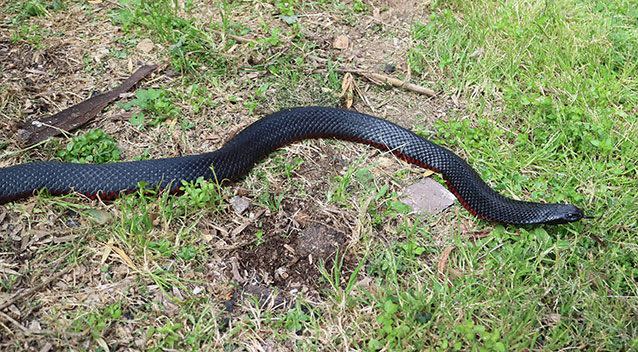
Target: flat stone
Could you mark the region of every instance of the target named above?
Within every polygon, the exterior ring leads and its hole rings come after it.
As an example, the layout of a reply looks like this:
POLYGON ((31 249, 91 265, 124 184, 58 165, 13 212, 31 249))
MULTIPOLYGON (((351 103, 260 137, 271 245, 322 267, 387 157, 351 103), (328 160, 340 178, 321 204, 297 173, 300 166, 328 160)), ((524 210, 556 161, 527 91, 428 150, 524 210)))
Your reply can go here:
POLYGON ((347 36, 343 35, 339 35, 334 38, 333 43, 333 47, 337 49, 344 50, 348 48, 349 44, 349 39, 347 36))
POLYGON ((456 198, 449 190, 431 178, 425 178, 405 188, 402 193, 400 200, 404 203, 412 208, 413 212, 420 214, 438 214, 453 204, 456 198))
POLYGON ((140 51, 147 54, 151 52, 154 48, 155 46, 153 42, 149 39, 143 39, 137 44, 136 48, 140 51))
POLYGON ((248 209, 251 203, 250 199, 247 198, 242 196, 235 196, 230 199, 230 203, 236 213, 236 214, 240 215, 247 209, 248 209))

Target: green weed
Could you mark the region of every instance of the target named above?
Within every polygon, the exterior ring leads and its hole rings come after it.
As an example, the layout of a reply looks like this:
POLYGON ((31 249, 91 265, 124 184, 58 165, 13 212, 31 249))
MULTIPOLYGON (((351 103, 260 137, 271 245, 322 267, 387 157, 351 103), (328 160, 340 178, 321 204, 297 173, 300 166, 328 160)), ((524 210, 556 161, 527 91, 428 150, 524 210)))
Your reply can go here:
POLYGON ((338 204, 349 205, 350 203, 350 195, 353 189, 364 189, 372 187, 374 176, 371 172, 369 167, 358 167, 359 162, 350 166, 343 175, 337 176, 334 188, 330 190, 327 196, 327 200, 338 204))
POLYGON ((178 201, 184 209, 200 209, 207 208, 213 211, 219 211, 224 209, 224 198, 222 188, 218 181, 214 180, 207 181, 200 177, 194 182, 183 182, 180 188, 184 193, 179 199, 178 201))
POLYGON ((5 9, 7 13, 10 13, 14 15, 11 20, 11 23, 18 26, 33 17, 41 17, 48 16, 51 11, 59 11, 66 8, 66 4, 61 0, 46 1, 38 0, 29 0, 27 1, 16 1, 8 2, 5 9))
POLYGON ((264 243, 264 232, 263 230, 259 230, 255 232, 255 246, 258 246, 264 243))
POLYGON ((31 17, 36 17, 43 16, 48 14, 47 7, 44 2, 37 0, 32 0, 24 3, 22 7, 21 12, 19 16, 22 16, 26 18, 31 17))
POLYGON ((379 297, 376 306, 378 313, 376 317, 376 322, 379 326, 375 333, 375 337, 371 338, 367 343, 366 347, 370 350, 375 351, 383 349, 390 350, 420 350, 424 348, 426 341, 419 339, 419 331, 429 324, 432 317, 432 312, 430 306, 430 297, 426 296, 423 292, 409 292, 389 293, 385 296, 379 297))
POLYGON ((281 192, 274 193, 270 191, 269 187, 267 185, 260 193, 257 200, 259 204, 267 208, 274 213, 278 212, 281 208, 282 203, 286 195, 285 193, 281 192))
POLYGON ((57 152, 57 156, 64 161, 84 163, 103 163, 120 160, 121 153, 115 140, 100 129, 95 129, 84 134, 70 139, 65 148, 57 152))
POLYGON ((312 318, 310 314, 308 314, 308 308, 304 307, 298 300, 294 308, 290 309, 286 312, 285 317, 283 321, 284 328, 290 331, 295 332, 300 332, 304 327, 312 318))
POLYGON ((36 48, 42 48, 42 42, 46 36, 50 35, 49 31, 41 26, 34 24, 21 24, 11 32, 11 36, 10 39, 12 43, 16 44, 23 41, 28 43, 32 45, 36 48))
MULTIPOLYGON (((205 209, 211 212, 219 212, 225 209, 224 197, 221 186, 216 181, 206 181, 202 177, 193 182, 183 182, 180 188, 182 195, 174 196, 162 189, 153 189, 142 183, 134 194, 123 197, 118 200, 119 206, 122 212, 121 221, 118 231, 126 243, 131 243, 128 238, 137 239, 132 242, 146 247, 148 241, 145 236, 156 226, 167 228, 177 217, 185 217, 194 215, 200 210, 205 209)), ((160 247, 156 247, 160 253, 166 254, 160 247)), ((190 226, 185 229, 190 230, 190 226)))
POLYGON ((134 194, 122 197, 117 200, 118 206, 121 210, 120 223, 117 231, 123 239, 125 243, 133 244, 146 245, 147 241, 144 235, 148 234, 153 228, 156 219, 162 220, 166 223, 170 223, 173 217, 172 207, 167 206, 169 201, 166 196, 161 196, 158 200, 158 191, 147 188, 145 184, 140 184, 138 189, 134 194), (130 237, 133 241, 129 240, 130 237))
POLYGON ((218 103, 215 98, 216 98, 209 90, 205 84, 194 83, 187 87, 185 94, 182 98, 187 101, 191 108, 193 113, 197 114, 201 112, 207 108, 213 108, 218 105, 218 103))
POLYGON ((147 337, 155 343, 151 346, 150 345, 149 351, 163 351, 167 349, 174 349, 182 345, 182 340, 181 331, 184 326, 180 323, 174 323, 170 321, 159 327, 151 327, 147 332, 147 337))
POLYGON ((72 325, 73 330, 77 332, 89 331, 92 338, 95 339, 101 338, 105 330, 110 326, 118 321, 122 316, 123 312, 121 303, 118 302, 108 305, 99 310, 90 312, 75 319, 72 325))
POLYGON ((124 110, 128 111, 135 106, 141 110, 133 114, 130 119, 130 123, 134 126, 141 128, 148 126, 153 127, 157 126, 167 120, 177 118, 180 114, 179 108, 173 103, 169 94, 166 90, 160 89, 138 89, 135 94, 135 98, 127 103, 121 105, 124 110))

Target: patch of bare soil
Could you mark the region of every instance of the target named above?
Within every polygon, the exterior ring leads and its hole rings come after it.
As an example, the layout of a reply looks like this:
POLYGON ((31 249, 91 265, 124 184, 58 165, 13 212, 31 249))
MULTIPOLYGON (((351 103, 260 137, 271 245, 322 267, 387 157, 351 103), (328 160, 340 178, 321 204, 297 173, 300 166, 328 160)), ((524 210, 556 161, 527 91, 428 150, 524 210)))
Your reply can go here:
MULTIPOLYGON (((305 23, 305 34, 319 45, 318 55, 334 57, 341 62, 343 67, 350 69, 356 69, 382 74, 409 82, 420 84, 429 88, 436 88, 436 77, 421 77, 415 83, 408 63, 408 51, 414 45, 411 34, 412 25, 416 21, 427 23, 426 3, 420 1, 389 0, 371 2, 372 15, 364 14, 358 15, 356 21, 346 21, 342 18, 332 14, 320 13, 309 16, 305 23), (335 38, 346 38, 345 48, 335 48, 335 38)), ((457 98, 442 94, 432 98, 395 88, 378 86, 358 76, 355 80, 360 92, 355 98, 354 108, 361 111, 386 118, 408 128, 418 125, 428 125, 439 118, 445 118, 450 111, 461 109, 462 105, 457 98)))
MULTIPOLYGON (((321 291, 329 286, 323 279, 319 268, 322 264, 329 270, 333 267, 335 256, 344 257, 340 275, 347 277, 356 264, 356 258, 349 254, 348 246, 348 238, 344 232, 346 228, 342 221, 332 217, 311 204, 303 206, 296 202, 290 201, 283 205, 279 213, 264 217, 259 223, 259 228, 253 225, 247 228, 243 237, 247 244, 236 249, 228 255, 235 263, 227 276, 233 278, 241 287, 237 289, 243 298, 246 294, 257 298, 262 304, 269 298, 273 298, 276 305, 294 302, 295 297, 300 294, 309 299, 319 299, 321 291), (311 215, 304 212, 308 207, 311 215)), ((236 294, 234 298, 240 297, 236 294)))
MULTIPOLYGON (((3 67, 0 71, 0 83, 3 87, 1 100, 5 105, 9 105, 23 114, 39 116, 56 112, 59 107, 58 102, 69 98, 58 88, 60 77, 68 75, 78 69, 78 63, 73 61, 66 53, 71 50, 72 46, 64 43, 59 43, 47 49, 36 49, 26 43, 13 43, 8 40, 1 40, 0 45, 0 61, 3 67), (30 99, 22 99, 25 95, 33 98, 30 99)), ((4 139, 9 140, 13 130, 12 124, 18 121, 19 116, 8 116, 1 122, 2 126, 1 133, 4 139)))
POLYGON ((331 268, 334 256, 338 252, 343 252, 346 239, 344 234, 326 226, 316 225, 311 225, 299 233, 293 233, 286 237, 280 235, 270 236, 264 243, 244 249, 237 253, 242 270, 257 278, 262 282, 286 290, 305 287, 317 288, 320 275, 317 264, 322 263, 331 268))

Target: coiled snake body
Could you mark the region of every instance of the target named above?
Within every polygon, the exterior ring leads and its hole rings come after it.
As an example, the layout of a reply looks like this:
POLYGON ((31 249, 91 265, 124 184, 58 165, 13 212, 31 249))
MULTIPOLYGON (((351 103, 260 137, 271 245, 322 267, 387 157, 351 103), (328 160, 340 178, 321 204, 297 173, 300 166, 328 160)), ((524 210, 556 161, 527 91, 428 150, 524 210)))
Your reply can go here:
POLYGON ((136 190, 140 182, 174 191, 178 190, 182 181, 194 181, 199 178, 235 181, 245 175, 260 160, 277 148, 299 140, 314 138, 333 138, 369 144, 383 150, 388 150, 406 161, 440 173, 463 206, 476 216, 490 221, 521 225, 565 223, 581 219, 584 213, 575 206, 567 204, 546 204, 514 200, 503 196, 491 189, 465 161, 452 152, 386 120, 353 111, 321 107, 306 107, 283 110, 272 114, 257 121, 242 131, 217 151, 196 155, 152 160, 121 162, 95 165, 68 163, 53 161, 28 163, 0 169, 0 204, 30 196, 37 190, 46 189, 54 195, 76 192, 95 197, 112 198, 123 192, 130 192, 136 190))

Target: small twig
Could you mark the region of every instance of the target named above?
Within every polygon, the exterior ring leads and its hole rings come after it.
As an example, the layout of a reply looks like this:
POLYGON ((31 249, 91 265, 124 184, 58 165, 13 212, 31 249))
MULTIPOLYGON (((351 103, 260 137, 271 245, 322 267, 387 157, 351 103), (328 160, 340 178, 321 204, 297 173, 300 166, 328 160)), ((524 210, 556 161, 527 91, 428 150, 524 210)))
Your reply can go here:
POLYGON ((245 44, 257 44, 257 41, 253 39, 243 37, 231 34, 227 34, 228 37, 240 43, 245 44))
POLYGON ((29 330, 17 321, 8 315, 2 312, 0 312, 0 319, 10 322, 12 324, 24 333, 28 331, 29 330))
POLYGON ((354 88, 357 93, 364 103, 370 108, 372 112, 376 112, 376 110, 369 101, 363 92, 359 87, 359 86, 355 84, 354 88))
POLYGON ((44 140, 28 147, 21 149, 13 151, 2 153, 4 154, 0 155, 0 160, 14 156, 25 152, 35 148, 47 142, 47 140, 44 140))
POLYGON ((232 230, 230 235, 232 237, 230 238, 234 238, 238 235, 247 227, 255 222, 265 211, 265 209, 261 209, 256 212, 256 213, 252 219, 248 219, 245 221, 239 226, 232 230))
POLYGON ((390 85, 394 87, 400 88, 420 94, 432 97, 436 96, 436 92, 431 89, 411 83, 403 81, 399 79, 392 77, 376 73, 363 71, 359 70, 345 69, 339 69, 339 71, 353 73, 364 77, 376 84, 386 84, 390 85))
MULTIPOLYGON (((80 337, 86 335, 83 333, 66 333, 68 332, 61 333, 51 330, 41 329, 43 330, 35 330, 28 328, 24 326, 19 322, 14 319, 10 316, 0 311, 0 320, 4 320, 9 322, 21 331, 24 335, 31 336, 37 335, 44 336, 54 336, 65 335, 68 337, 80 337)), ((9 328, 5 326, 5 328, 9 328)))
POLYGON ((70 271, 73 266, 70 266, 58 272, 44 281, 37 285, 16 294, 4 302, 0 304, 0 310, 4 310, 4 309, 25 298, 31 295, 52 282, 58 279, 62 276, 70 271))
POLYGON ((226 33, 222 31, 214 31, 220 35, 227 37, 236 41, 239 43, 244 44, 257 44, 257 41, 253 39, 235 35, 226 33))

